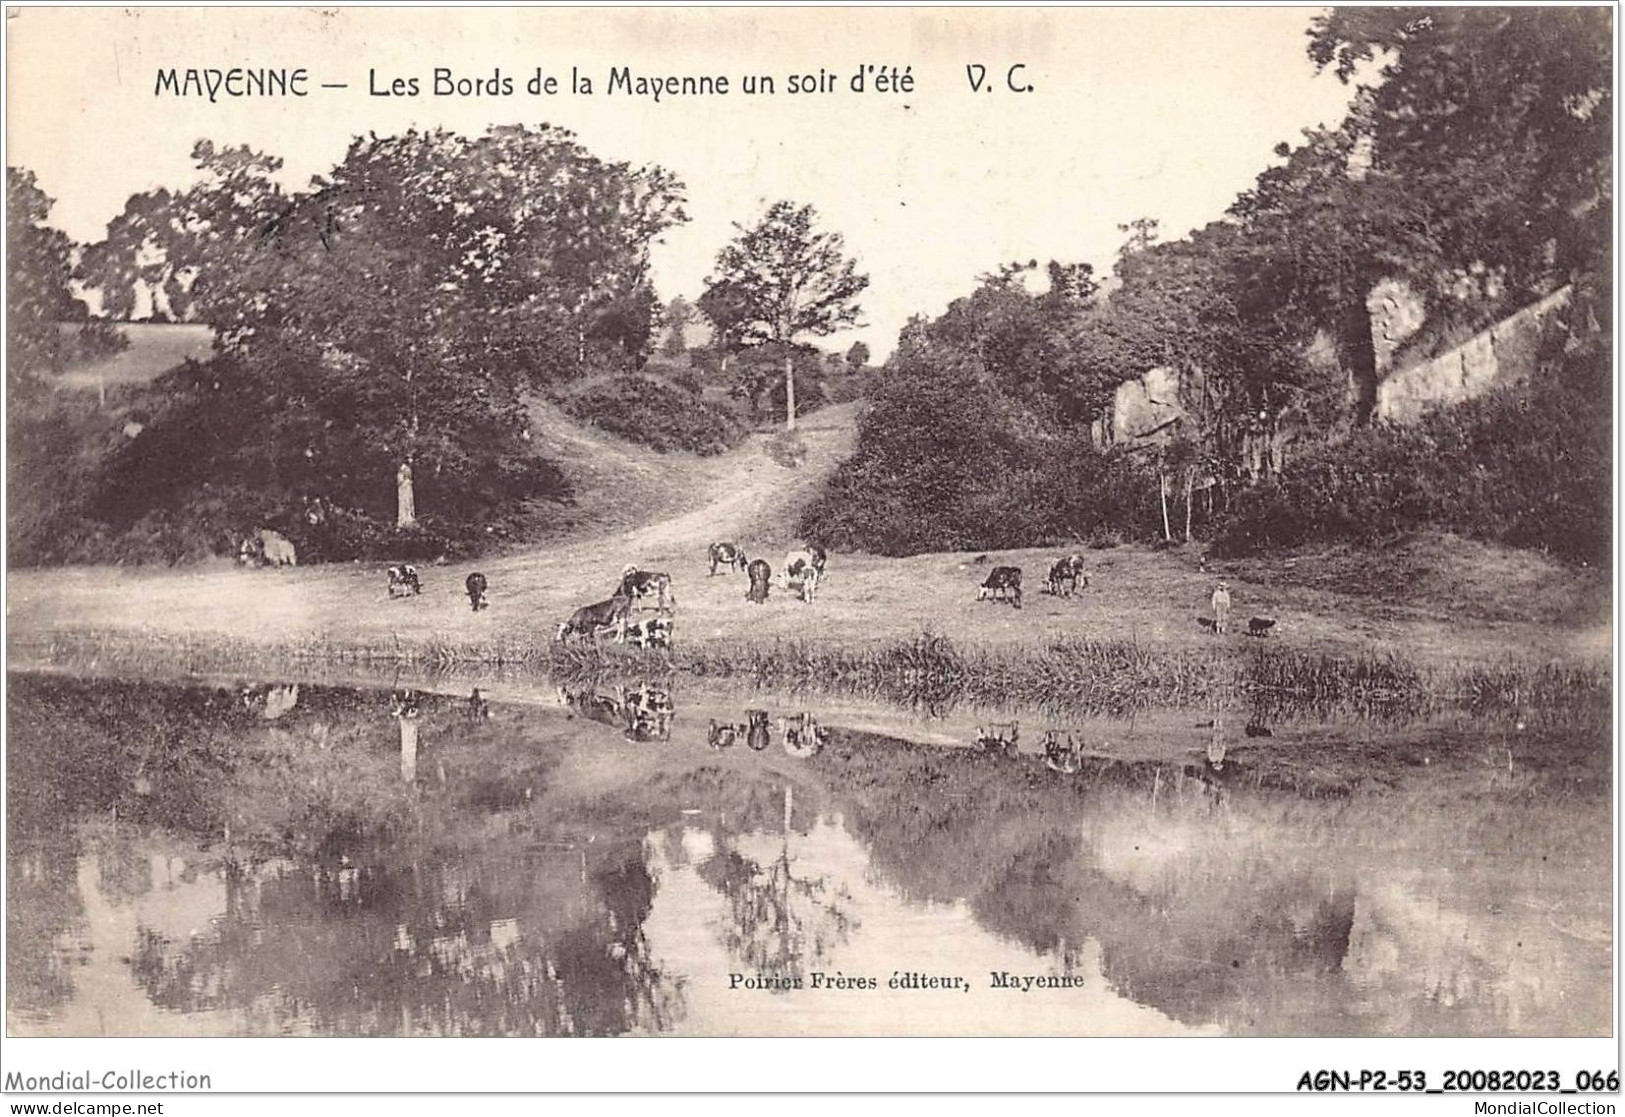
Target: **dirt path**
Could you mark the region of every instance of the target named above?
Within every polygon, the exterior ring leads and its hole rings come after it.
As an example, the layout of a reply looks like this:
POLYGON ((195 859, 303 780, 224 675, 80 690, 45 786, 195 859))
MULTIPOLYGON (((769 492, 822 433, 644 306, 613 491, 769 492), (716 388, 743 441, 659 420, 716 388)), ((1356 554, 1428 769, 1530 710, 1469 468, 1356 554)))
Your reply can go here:
POLYGON ((63 632, 103 632, 154 643, 196 635, 259 644, 387 647, 395 643, 465 647, 547 639, 574 607, 608 597, 626 563, 673 575, 679 640, 806 639, 857 646, 908 640, 928 631, 968 642, 1017 645, 1067 637, 1114 638, 1161 646, 1243 651, 1260 643, 1241 634, 1216 639, 1198 627, 1217 577, 1228 578, 1241 628, 1252 614, 1276 618, 1271 644, 1321 654, 1393 653, 1423 662, 1609 662, 1611 599, 1606 576, 1569 570, 1539 556, 1442 537, 1383 552, 1327 551, 1322 555, 1198 566, 1197 548, 1158 551, 1133 546, 1088 553, 1092 588, 1072 599, 1057 599, 1038 592, 1055 550, 1003 551, 988 555, 930 554, 901 559, 836 554, 817 602, 809 606, 778 593, 764 606, 746 602, 742 575, 709 576, 705 550, 712 540, 733 540, 778 567, 791 545, 797 515, 852 447, 856 410, 847 405, 816 413, 802 432, 809 454, 799 470, 777 465, 759 434, 725 456, 669 462, 655 516, 643 527, 611 526, 469 563, 422 567, 422 597, 388 600, 382 562, 282 570, 78 568, 11 572, 6 588, 12 647, 63 632), (976 586, 992 563, 1019 565, 1027 572, 1025 608, 976 601, 976 586), (477 568, 489 577, 491 608, 474 615, 463 594, 464 577, 477 568))

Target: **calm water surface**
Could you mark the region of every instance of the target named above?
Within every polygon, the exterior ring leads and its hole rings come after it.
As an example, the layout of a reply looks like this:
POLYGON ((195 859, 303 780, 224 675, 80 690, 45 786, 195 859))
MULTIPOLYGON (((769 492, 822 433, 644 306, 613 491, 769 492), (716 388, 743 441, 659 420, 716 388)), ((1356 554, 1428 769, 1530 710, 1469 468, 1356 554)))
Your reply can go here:
POLYGON ((21 1035, 949 1035, 1607 1035, 1612 1007, 1610 753, 1607 725, 1526 715, 1521 724, 1454 717, 1402 724, 1274 721, 1248 710, 1160 711, 1129 721, 1062 719, 1027 710, 934 715, 876 704, 650 686, 561 691, 544 684, 496 686, 480 696, 287 684, 162 683, 15 675, 9 679, 8 1030, 21 1035))

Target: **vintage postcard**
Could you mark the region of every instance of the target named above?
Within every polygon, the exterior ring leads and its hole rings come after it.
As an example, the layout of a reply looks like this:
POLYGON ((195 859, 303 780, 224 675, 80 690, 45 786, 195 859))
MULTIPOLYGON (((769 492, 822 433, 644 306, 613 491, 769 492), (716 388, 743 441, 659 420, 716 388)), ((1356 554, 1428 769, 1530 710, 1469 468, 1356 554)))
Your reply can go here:
MULTIPOLYGON (((880 1052, 798 1088, 1588 1094, 1617 1091, 1613 687, 1614 10, 1610 7, 612 8, 20 8, 7 9, 5 983, 8 1093, 618 1088, 616 1044, 536 1047, 548 1075, 487 1043, 458 1046, 458 1070, 348 1040, 495 1037, 865 1038, 880 1052), (931 1045, 904 1065, 883 1045, 948 1037, 1073 1041, 1017 1078, 931 1045), (174 1055, 108 1056, 155 1037, 174 1055), (1176 1049, 1188 1082, 1155 1070, 1176 1049)), ((691 1088, 731 1047, 713 1044, 652 1088, 691 1088)), ((783 1089, 767 1061, 710 1088, 783 1089)))

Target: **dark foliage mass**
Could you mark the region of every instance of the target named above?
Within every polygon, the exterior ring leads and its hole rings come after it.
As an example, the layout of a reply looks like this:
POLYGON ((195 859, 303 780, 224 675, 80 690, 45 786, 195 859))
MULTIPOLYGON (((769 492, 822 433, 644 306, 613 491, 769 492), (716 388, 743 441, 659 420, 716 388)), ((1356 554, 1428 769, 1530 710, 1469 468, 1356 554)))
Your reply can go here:
POLYGON ((1372 540, 1423 528, 1442 529, 1593 561, 1608 555, 1610 442, 1607 330, 1590 319, 1609 302, 1612 111, 1608 14, 1598 9, 1370 9, 1334 10, 1311 21, 1308 58, 1356 87, 1346 121, 1287 146, 1220 220, 1175 241, 1159 242, 1155 220, 1130 222, 1109 289, 1101 290, 1087 267, 1050 264, 1046 294, 1034 295, 1036 261, 1003 267, 935 320, 911 322, 880 379, 854 455, 803 521, 802 530, 826 543, 893 554, 1110 538, 1215 539, 1230 553, 1323 540, 1372 540), (1428 357, 1427 344, 1463 338, 1568 283, 1577 307, 1555 336, 1541 338, 1533 385, 1462 405, 1408 428, 1373 425, 1380 372, 1368 306, 1374 287, 1393 279, 1415 291, 1428 325, 1404 356, 1428 357), (1170 389, 1126 423, 1119 388, 1155 370, 1170 389))
POLYGON ((674 387, 645 376, 624 375, 583 388, 564 400, 564 410, 574 417, 616 435, 660 451, 689 450, 706 456, 723 452, 736 443, 746 427, 734 412, 680 387, 674 387))

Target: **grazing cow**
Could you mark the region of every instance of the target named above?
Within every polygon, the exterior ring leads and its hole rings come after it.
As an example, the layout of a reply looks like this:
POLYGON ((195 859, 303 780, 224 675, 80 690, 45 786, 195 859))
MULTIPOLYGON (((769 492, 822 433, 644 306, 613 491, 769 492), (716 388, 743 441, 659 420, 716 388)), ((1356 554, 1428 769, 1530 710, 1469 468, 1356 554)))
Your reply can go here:
POLYGON ((1209 633, 1217 633, 1217 623, 1214 618, 1202 616, 1197 618, 1198 625, 1209 633))
POLYGON ((1212 596, 1211 601, 1214 613, 1214 629, 1217 634, 1222 635, 1226 634, 1228 629, 1228 617, 1231 601, 1228 584, 1221 580, 1212 596))
POLYGON ((790 553, 786 555, 783 577, 783 589, 799 589, 804 602, 812 602, 819 584, 824 577, 827 558, 826 552, 817 546, 790 553))
POLYGON ((642 571, 630 565, 623 569, 621 583, 616 592, 618 596, 625 596, 631 601, 638 601, 651 596, 655 598, 657 611, 664 613, 675 607, 675 598, 672 593, 670 576, 665 573, 642 571))
POLYGON ((1089 579, 1084 567, 1083 557, 1077 553, 1055 561, 1050 569, 1047 581, 1047 588, 1049 593, 1056 596, 1069 596, 1077 591, 1080 580, 1084 589, 1089 587, 1089 579))
POLYGON ((1262 638, 1266 637, 1269 631, 1275 626, 1276 622, 1273 618, 1254 616, 1248 621, 1247 635, 1262 638))
POLYGON ((629 623, 625 630, 625 637, 627 641, 640 648, 651 648, 670 649, 674 621, 670 618, 656 617, 629 623))
POLYGON ((720 567, 730 571, 736 569, 741 572, 747 571, 748 561, 745 551, 735 544, 726 542, 715 542, 710 545, 708 553, 712 577, 716 574, 720 567))
POLYGON ((1045 766, 1056 772, 1069 775, 1078 772, 1081 767, 1081 749, 1070 733, 1064 734, 1064 743, 1061 735, 1054 730, 1046 731, 1043 745, 1045 766))
POLYGON ((746 741, 749 748, 754 751, 762 751, 769 747, 771 736, 767 710, 751 709, 746 711, 748 722, 746 741))
POLYGON ((977 727, 976 745, 978 749, 985 753, 1009 756, 1016 756, 1019 739, 1019 721, 1009 723, 991 723, 977 727))
POLYGON ((476 612, 488 606, 486 595, 488 587, 487 577, 478 571, 468 575, 465 581, 465 589, 471 603, 472 610, 476 612))
POLYGON ((784 750, 791 756, 799 758, 809 758, 820 752, 828 740, 828 733, 811 714, 802 713, 792 717, 780 718, 779 727, 784 750))
POLYGON ((1021 608, 1021 589, 1022 573, 1020 568, 1008 566, 995 566, 980 587, 977 599, 1011 600, 1015 608, 1021 608))
POLYGON ((631 604, 630 599, 619 592, 608 600, 581 607, 573 613, 569 620, 559 626, 556 639, 562 643, 571 633, 586 638, 596 638, 601 630, 614 629, 617 644, 623 642, 631 604))
POLYGON ((262 528, 258 533, 260 551, 266 564, 277 567, 297 565, 295 547, 286 537, 277 532, 262 528))
POLYGON ((707 742, 709 747, 718 751, 731 747, 736 743, 739 732, 739 726, 732 724, 722 724, 713 719, 709 723, 707 742))
POLYGON ((772 577, 771 565, 762 559, 755 559, 749 565, 748 572, 750 580, 750 586, 747 592, 747 600, 756 603, 765 603, 768 598, 770 581, 772 577))
POLYGON ((391 565, 387 570, 388 582, 388 592, 390 597, 421 594, 421 583, 415 566, 409 564, 391 565))

